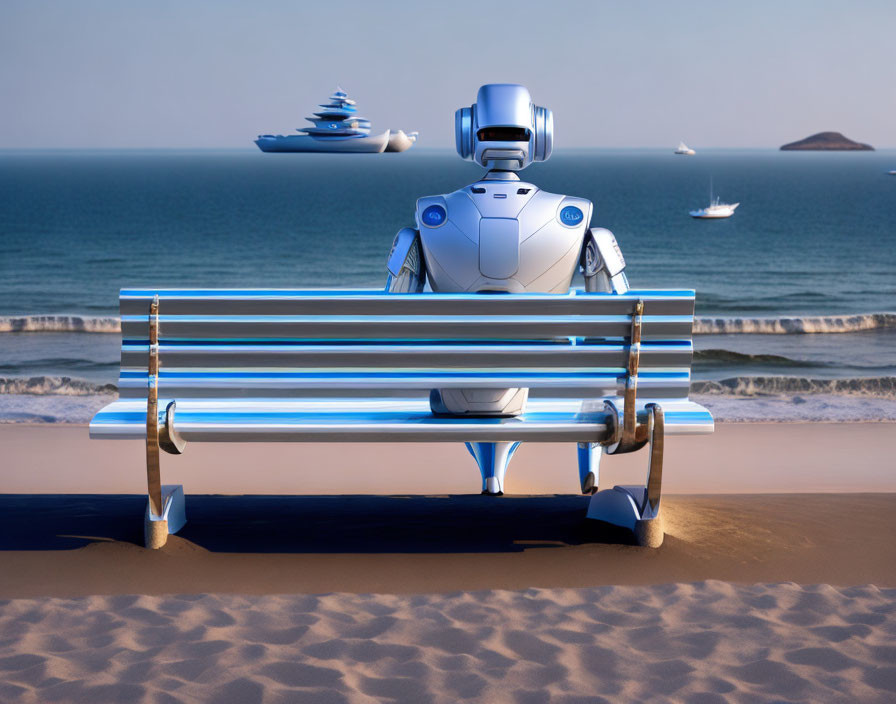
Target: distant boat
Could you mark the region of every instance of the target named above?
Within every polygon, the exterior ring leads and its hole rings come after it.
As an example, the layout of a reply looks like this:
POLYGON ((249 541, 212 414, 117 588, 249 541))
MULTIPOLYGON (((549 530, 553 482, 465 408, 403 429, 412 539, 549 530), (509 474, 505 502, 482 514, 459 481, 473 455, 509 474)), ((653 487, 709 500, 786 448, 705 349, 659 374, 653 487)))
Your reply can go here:
POLYGON ((703 209, 689 211, 690 216, 694 218, 705 219, 714 219, 727 218, 732 216, 739 203, 729 204, 725 203, 721 203, 718 197, 713 197, 712 179, 711 178, 710 191, 710 205, 703 209))
POLYGON ((695 155, 696 151, 690 148, 682 141, 679 145, 674 152, 675 154, 684 155, 695 155))
POLYGON ((305 118, 314 125, 297 130, 306 134, 292 135, 259 135, 255 142, 262 152, 329 152, 362 153, 402 152, 411 147, 417 139, 417 131, 406 134, 400 130, 393 132, 389 130, 377 135, 370 135, 371 124, 369 120, 357 114, 356 102, 348 97, 346 92, 338 87, 327 104, 320 104, 322 110, 314 113, 314 117, 305 118))
POLYGON ((896 170, 892 170, 888 171, 889 176, 890 175, 896 176, 896 170))

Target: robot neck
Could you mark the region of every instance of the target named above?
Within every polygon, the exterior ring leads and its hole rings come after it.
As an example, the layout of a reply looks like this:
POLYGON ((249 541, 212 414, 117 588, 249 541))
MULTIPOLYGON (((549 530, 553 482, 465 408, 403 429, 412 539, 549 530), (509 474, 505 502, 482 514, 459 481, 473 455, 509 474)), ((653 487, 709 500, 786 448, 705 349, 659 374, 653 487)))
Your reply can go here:
POLYGON ((482 179, 484 181, 490 180, 513 181, 519 181, 520 179, 516 172, 514 171, 498 169, 490 169, 482 179))

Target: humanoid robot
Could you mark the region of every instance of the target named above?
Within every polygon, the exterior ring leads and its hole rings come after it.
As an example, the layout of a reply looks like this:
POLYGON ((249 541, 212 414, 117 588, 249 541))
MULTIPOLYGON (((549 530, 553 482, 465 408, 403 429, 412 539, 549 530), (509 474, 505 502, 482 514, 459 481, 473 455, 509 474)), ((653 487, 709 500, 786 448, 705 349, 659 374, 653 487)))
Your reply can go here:
MULTIPOLYGON (((533 104, 527 88, 514 84, 490 84, 480 87, 475 105, 455 111, 456 148, 460 156, 489 169, 482 179, 453 193, 419 198, 416 205, 416 228, 404 228, 397 233, 387 263, 389 275, 386 289, 391 292, 439 292, 567 293, 577 269, 583 272, 586 291, 628 292, 624 259, 610 230, 589 227, 593 205, 586 199, 547 192, 520 180, 517 173, 534 161, 546 161, 552 153, 553 121, 551 110, 533 104)), ((430 402, 433 413, 450 415, 511 416, 524 413, 529 389, 444 389, 431 391, 430 402)), ((506 442, 492 443, 474 442, 466 444, 481 469, 483 495, 502 495, 505 468, 519 443, 506 442)), ((580 477, 583 493, 593 490, 593 475, 580 477)), ((580 445, 579 452, 595 453, 599 462, 600 446, 580 445)))

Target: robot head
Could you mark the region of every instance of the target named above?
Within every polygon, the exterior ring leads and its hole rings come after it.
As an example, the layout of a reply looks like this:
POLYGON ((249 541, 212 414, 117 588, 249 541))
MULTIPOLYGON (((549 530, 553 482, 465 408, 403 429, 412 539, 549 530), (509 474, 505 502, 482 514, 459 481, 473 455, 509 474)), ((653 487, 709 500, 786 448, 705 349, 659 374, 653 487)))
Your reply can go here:
POLYGON ((533 104, 528 91, 524 86, 513 84, 488 84, 480 87, 475 105, 457 110, 455 116, 456 147, 460 156, 492 169, 521 170, 534 161, 546 161, 552 152, 553 119, 551 110, 533 104))

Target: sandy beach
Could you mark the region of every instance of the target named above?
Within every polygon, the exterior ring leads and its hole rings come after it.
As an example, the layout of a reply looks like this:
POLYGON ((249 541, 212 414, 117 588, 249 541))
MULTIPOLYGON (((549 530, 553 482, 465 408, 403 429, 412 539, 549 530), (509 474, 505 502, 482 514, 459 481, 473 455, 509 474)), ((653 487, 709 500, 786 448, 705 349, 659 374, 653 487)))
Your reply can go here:
MULTIPOLYGON (((666 542, 658 551, 633 547, 622 532, 583 520, 588 499, 574 494, 575 466, 572 448, 557 445, 525 446, 511 464, 506 497, 478 497, 476 469, 461 447, 445 446, 341 445, 190 446, 183 457, 163 457, 164 481, 186 485, 188 525, 159 552, 142 549, 143 473, 141 443, 89 441, 84 426, 0 426, 4 455, 0 483, 0 702, 379 702, 589 702, 634 701, 741 702, 771 701, 888 702, 896 693, 896 482, 892 470, 893 425, 873 424, 720 424, 712 437, 674 438, 668 445, 664 505, 666 542)), ((640 454, 604 460, 602 485, 638 481, 645 459, 640 454)))
POLYGON ((76 599, 26 599, 7 602, 0 613, 3 644, 0 660, 0 698, 7 702, 327 702, 609 702, 632 701, 740 702, 890 702, 896 690, 894 590, 868 586, 843 589, 791 584, 740 586, 713 581, 665 586, 470 592, 415 596, 338 594, 266 596, 192 595, 166 597, 98 596, 76 599))
MULTIPOLYGON (((896 440, 896 423, 768 423, 718 423, 713 435, 667 438, 663 485, 665 493, 678 494, 865 492, 896 492, 896 459, 892 457, 896 440)), ((195 494, 479 494, 480 480, 477 467, 462 444, 343 443, 338 446, 312 443, 190 444, 182 456, 162 456, 162 481, 183 484, 187 495, 195 494)), ((141 441, 90 441, 86 425, 0 423, 0 493, 119 494, 146 494, 144 450, 141 441)), ((575 444, 524 443, 512 459, 506 479, 508 493, 518 495, 579 493, 575 444)), ((604 458, 601 463, 601 486, 643 482, 647 458, 643 452, 604 458)))

